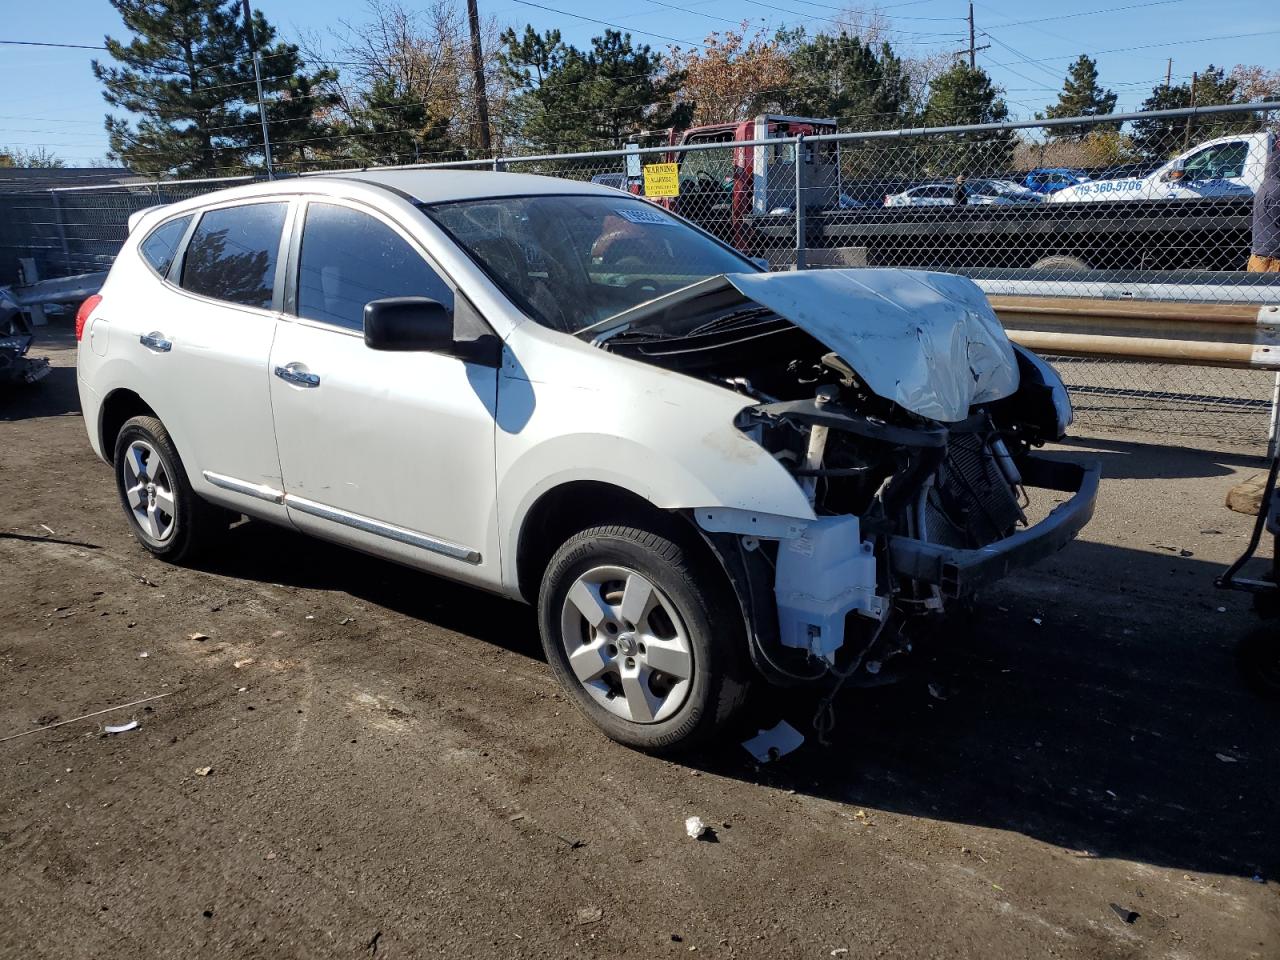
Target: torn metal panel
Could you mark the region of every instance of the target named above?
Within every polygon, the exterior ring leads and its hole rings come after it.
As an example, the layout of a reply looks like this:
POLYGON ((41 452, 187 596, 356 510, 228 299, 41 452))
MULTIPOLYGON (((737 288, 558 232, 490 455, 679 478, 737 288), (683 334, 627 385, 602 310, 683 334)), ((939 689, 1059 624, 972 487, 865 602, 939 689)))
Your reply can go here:
POLYGON ((875 393, 923 417, 949 423, 966 419, 972 406, 1011 395, 1018 387, 1018 366, 1008 339, 980 289, 969 279, 946 274, 890 269, 830 270, 776 274, 732 274, 724 278, 743 294, 800 327, 843 357, 875 393))

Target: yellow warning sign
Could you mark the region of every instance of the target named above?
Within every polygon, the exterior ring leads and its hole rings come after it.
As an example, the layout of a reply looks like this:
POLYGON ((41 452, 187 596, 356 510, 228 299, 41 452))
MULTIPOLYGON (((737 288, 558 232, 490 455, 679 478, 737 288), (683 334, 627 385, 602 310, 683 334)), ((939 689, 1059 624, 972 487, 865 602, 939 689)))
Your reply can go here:
POLYGON ((679 165, 675 163, 646 164, 643 168, 644 188, 644 195, 649 198, 662 197, 677 197, 679 193, 679 165))

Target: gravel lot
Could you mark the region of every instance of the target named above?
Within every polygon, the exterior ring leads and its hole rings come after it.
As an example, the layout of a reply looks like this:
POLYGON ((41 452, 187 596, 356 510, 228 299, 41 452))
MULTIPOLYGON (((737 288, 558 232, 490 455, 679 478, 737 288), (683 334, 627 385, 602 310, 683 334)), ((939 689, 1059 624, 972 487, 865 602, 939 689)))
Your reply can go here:
MULTIPOLYGON (((1092 440, 1066 449, 1104 460, 1103 504, 1081 542, 987 596, 973 619, 946 626, 903 682, 842 696, 832 746, 809 742, 779 763, 756 769, 737 742, 680 764, 646 757, 606 742, 553 686, 528 609, 255 523, 237 528, 229 551, 205 570, 174 569, 151 559, 129 538, 107 467, 92 457, 76 406, 73 345, 63 333, 45 341, 58 369, 35 389, 0 399, 0 690, 0 738, 157 694, 165 699, 0 743, 0 955, 7 957, 677 957, 1275 957, 1280 954, 1279 711, 1242 691, 1232 667, 1232 643, 1254 624, 1246 598, 1214 592, 1212 578, 1243 544, 1250 520, 1222 508, 1225 490, 1261 464, 1238 454, 1092 440), (689 841, 682 821, 695 813, 715 827, 718 843, 689 841), (140 729, 107 737, 101 725, 134 718, 140 729), (1127 924, 1110 904, 1139 914, 1127 924)), ((812 703, 781 694, 758 708, 760 724, 785 716, 807 733, 812 703)))

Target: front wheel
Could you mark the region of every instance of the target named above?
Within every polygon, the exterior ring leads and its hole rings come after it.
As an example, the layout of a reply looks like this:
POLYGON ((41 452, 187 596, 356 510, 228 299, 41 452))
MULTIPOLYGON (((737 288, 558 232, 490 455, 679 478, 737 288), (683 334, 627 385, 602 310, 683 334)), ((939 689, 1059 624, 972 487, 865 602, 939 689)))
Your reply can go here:
POLYGON ((631 527, 606 526, 587 529, 568 540, 552 558, 542 582, 538 606, 543 647, 552 670, 582 711, 611 738, 644 751, 663 752, 692 747, 726 728, 746 698, 749 672, 742 615, 721 572, 706 558, 662 535, 631 527))

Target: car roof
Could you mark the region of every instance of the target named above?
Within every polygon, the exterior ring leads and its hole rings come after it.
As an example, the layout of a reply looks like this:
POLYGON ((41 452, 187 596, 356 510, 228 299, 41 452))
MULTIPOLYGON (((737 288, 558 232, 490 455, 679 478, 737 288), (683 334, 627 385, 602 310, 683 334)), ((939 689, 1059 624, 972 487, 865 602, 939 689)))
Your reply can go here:
POLYGON ((366 197, 389 190, 403 200, 427 204, 508 196, 547 195, 597 195, 618 201, 618 189, 604 185, 538 175, 481 170, 451 169, 371 169, 367 170, 290 177, 242 184, 149 208, 130 222, 130 232, 145 224, 147 229, 162 220, 222 203, 308 193, 353 198, 366 197))
POLYGON ((616 199, 616 190, 587 182, 531 174, 461 169, 404 169, 388 170, 371 169, 363 171, 326 175, 317 179, 354 180, 390 188, 424 203, 431 203, 488 197, 563 194, 569 193, 598 194, 616 199))

